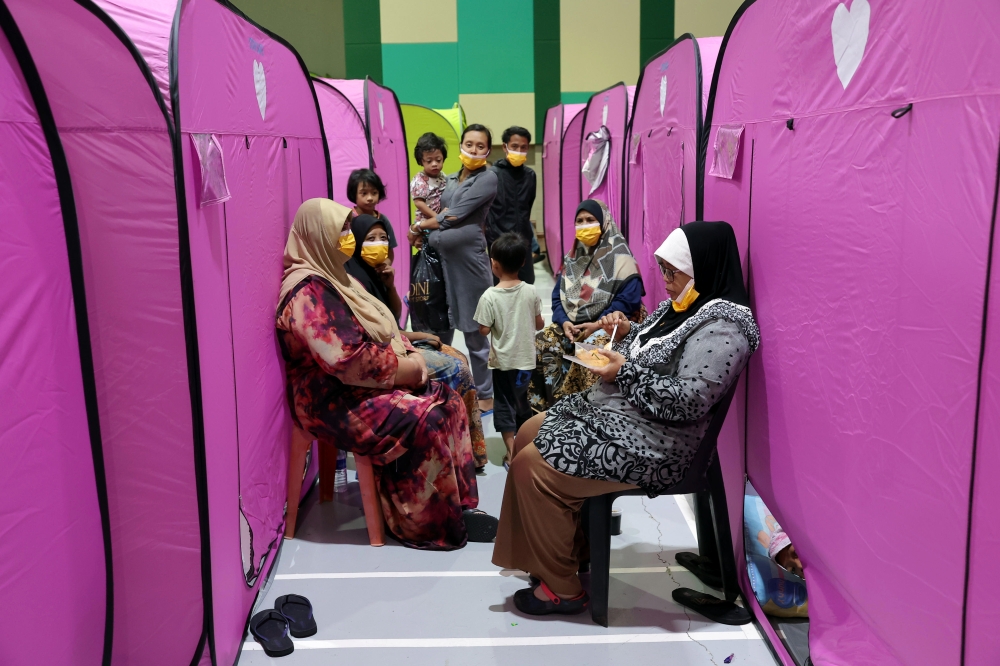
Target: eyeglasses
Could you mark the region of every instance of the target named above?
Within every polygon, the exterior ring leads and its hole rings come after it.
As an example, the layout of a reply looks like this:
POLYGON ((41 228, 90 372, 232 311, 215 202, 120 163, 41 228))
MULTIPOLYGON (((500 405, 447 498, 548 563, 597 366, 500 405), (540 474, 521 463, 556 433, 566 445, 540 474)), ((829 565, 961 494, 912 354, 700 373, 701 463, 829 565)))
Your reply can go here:
POLYGON ((670 269, 665 266, 661 263, 657 262, 661 272, 666 281, 672 283, 675 279, 676 274, 682 271, 670 269))

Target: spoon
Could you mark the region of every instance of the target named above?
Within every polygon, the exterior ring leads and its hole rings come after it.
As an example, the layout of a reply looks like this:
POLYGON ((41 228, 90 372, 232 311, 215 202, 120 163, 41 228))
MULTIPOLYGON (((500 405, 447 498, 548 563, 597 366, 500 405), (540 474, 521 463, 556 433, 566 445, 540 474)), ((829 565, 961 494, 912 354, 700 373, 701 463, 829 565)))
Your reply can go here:
POLYGON ((611 336, 611 340, 605 345, 604 349, 610 351, 612 348, 617 331, 618 326, 618 322, 616 322, 611 336))

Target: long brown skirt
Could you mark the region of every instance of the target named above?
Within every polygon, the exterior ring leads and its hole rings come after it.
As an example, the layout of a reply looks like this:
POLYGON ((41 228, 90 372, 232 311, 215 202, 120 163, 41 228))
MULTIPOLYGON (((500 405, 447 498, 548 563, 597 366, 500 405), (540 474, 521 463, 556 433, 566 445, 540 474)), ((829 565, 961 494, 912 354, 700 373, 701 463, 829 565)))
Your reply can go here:
POLYGON ((611 492, 634 489, 634 485, 575 477, 557 471, 543 459, 533 443, 528 443, 515 455, 507 478, 492 562, 500 567, 523 570, 542 580, 556 594, 569 597, 577 596, 583 590, 578 575, 581 556, 588 555, 580 523, 580 513, 583 503, 587 498, 611 492))

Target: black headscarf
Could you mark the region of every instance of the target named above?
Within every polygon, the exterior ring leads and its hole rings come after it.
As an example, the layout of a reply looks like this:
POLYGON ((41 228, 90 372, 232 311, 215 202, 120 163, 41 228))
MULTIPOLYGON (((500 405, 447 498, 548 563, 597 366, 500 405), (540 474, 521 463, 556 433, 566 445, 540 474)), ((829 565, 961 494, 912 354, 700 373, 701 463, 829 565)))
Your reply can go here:
POLYGON ((580 203, 576 211, 574 218, 582 211, 586 211, 595 217, 598 223, 603 225, 604 219, 604 215, 603 210, 599 202, 593 199, 586 199, 580 203))
POLYGON ((678 312, 671 308, 652 326, 640 335, 640 344, 652 339, 666 336, 695 314, 706 304, 717 299, 725 300, 749 308, 749 298, 745 287, 736 237, 732 227, 726 222, 695 221, 679 227, 687 238, 691 253, 691 258, 694 269, 694 289, 700 294, 686 311, 678 312))
POLYGON ((366 262, 361 257, 362 248, 365 238, 375 224, 385 226, 383 222, 367 214, 362 214, 354 217, 351 222, 351 230, 355 236, 356 246, 353 256, 345 265, 347 272, 358 280, 370 294, 376 297, 388 307, 389 303, 389 290, 379 277, 376 271, 366 262))

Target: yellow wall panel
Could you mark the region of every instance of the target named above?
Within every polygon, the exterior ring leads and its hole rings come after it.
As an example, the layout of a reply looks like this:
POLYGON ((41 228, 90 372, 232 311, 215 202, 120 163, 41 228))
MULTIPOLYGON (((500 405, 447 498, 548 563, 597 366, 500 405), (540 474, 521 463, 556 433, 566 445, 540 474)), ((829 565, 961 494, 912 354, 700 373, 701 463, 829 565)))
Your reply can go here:
POLYGON ((511 125, 518 125, 531 131, 533 142, 535 138, 535 122, 534 93, 489 93, 487 94, 460 94, 460 102, 465 112, 466 119, 468 124, 482 123, 492 131, 494 144, 500 144, 502 131, 511 125))
POLYGON ((457 0, 380 0, 381 36, 382 43, 421 43, 458 42, 457 13, 457 0))
POLYGON ((623 81, 629 85, 636 85, 640 67, 640 0, 560 0, 560 15, 561 90, 565 92, 585 91, 593 92, 623 81))
POLYGON ((724 36, 731 20, 735 13, 742 4, 743 0, 675 0, 675 35, 681 35, 690 32, 696 37, 724 36))

